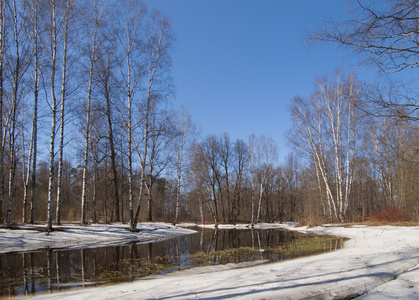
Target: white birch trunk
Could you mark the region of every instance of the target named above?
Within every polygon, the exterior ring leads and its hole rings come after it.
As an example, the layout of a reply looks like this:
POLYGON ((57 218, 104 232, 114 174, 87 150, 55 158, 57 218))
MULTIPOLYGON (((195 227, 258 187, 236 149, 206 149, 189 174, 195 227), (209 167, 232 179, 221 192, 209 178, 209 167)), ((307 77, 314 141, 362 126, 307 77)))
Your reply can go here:
MULTIPOLYGON (((144 119, 143 150, 142 157, 140 157, 141 170, 140 175, 140 185, 137 210, 133 220, 131 220, 130 227, 130 231, 136 231, 140 211, 142 203, 144 185, 146 184, 145 179, 145 171, 147 156, 149 133, 149 126, 151 110, 153 93, 153 87, 156 74, 157 71, 160 66, 160 59, 165 46, 164 43, 166 38, 164 29, 160 25, 162 24, 155 24, 156 19, 153 19, 153 24, 150 26, 160 26, 157 28, 150 28, 149 35, 147 38, 148 61, 149 65, 147 69, 149 73, 146 100, 146 110, 143 119, 144 119), (154 30, 158 31, 158 36, 151 36, 154 30)), ((138 82, 139 78, 134 82, 138 82)))
POLYGON ((58 38, 57 33, 56 19, 57 17, 56 6, 56 2, 57 1, 53 0, 51 10, 52 8, 51 15, 52 22, 51 31, 51 70, 51 108, 52 112, 51 117, 51 134, 50 141, 49 164, 49 175, 48 194, 47 217, 47 229, 52 231, 52 208, 53 194, 54 172, 54 163, 55 153, 54 147, 56 131, 56 120, 57 106, 55 94, 55 83, 57 51, 57 42, 58 38))
POLYGON ((13 2, 13 17, 14 39, 16 60, 15 61, 15 68, 13 74, 13 92, 12 99, 11 116, 11 120, 9 142, 10 159, 9 178, 8 200, 7 209, 7 226, 9 229, 12 225, 11 220, 12 202, 14 190, 14 181, 16 164, 15 141, 16 115, 18 100, 19 82, 21 74, 20 73, 20 55, 19 51, 18 28, 18 20, 16 2, 15 0, 13 2))
POLYGON ((353 83, 351 77, 350 97, 350 101, 348 101, 348 109, 347 132, 347 140, 346 163, 346 176, 345 193, 343 207, 344 208, 343 213, 344 217, 346 214, 349 206, 349 202, 351 195, 353 179, 353 175, 352 164, 355 158, 356 149, 356 145, 355 118, 355 108, 352 102, 352 98, 354 98, 353 91, 353 83))
POLYGON ((56 224, 59 225, 61 224, 61 198, 62 194, 63 158, 64 137, 65 117, 65 103, 66 97, 67 75, 67 61, 68 39, 68 21, 70 8, 70 4, 68 0, 66 2, 64 33, 63 57, 62 62, 62 73, 61 92, 60 127, 59 150, 58 173, 56 208, 56 224))
POLYGON ((175 218, 173 224, 176 225, 178 221, 178 219, 180 208, 180 198, 181 192, 180 194, 181 182, 182 161, 184 143, 183 145, 184 136, 184 132, 182 126, 183 126, 183 122, 181 122, 180 139, 179 143, 179 147, 177 155, 177 189, 175 203, 175 218))
POLYGON ((38 117, 38 107, 39 87, 40 73, 38 45, 38 3, 35 4, 34 11, 34 16, 33 25, 34 29, 33 36, 34 65, 34 105, 32 130, 32 151, 33 149, 31 188, 30 223, 33 224, 34 222, 35 195, 36 181, 37 155, 37 147, 38 117))
POLYGON ((258 203, 257 218, 256 223, 259 223, 260 221, 261 208, 262 202, 263 191, 263 187, 262 178, 259 186, 259 192, 258 203))
POLYGON ((253 227, 255 223, 254 213, 255 209, 255 201, 254 197, 255 191, 255 178, 254 171, 255 173, 254 166, 254 147, 255 139, 254 135, 251 135, 249 139, 250 162, 251 184, 251 226, 253 227))
POLYGON ((138 34, 144 12, 139 3, 132 2, 133 6, 121 7, 121 13, 124 14, 124 18, 123 23, 125 31, 125 36, 119 38, 124 44, 125 66, 126 70, 121 65, 121 74, 126 72, 125 83, 125 91, 127 99, 127 120, 126 124, 127 136, 128 180, 129 200, 130 228, 131 231, 136 231, 136 224, 134 224, 134 206, 133 183, 133 160, 132 156, 133 152, 132 145, 135 144, 133 133, 133 122, 132 118, 133 114, 134 98, 138 83, 143 73, 137 74, 132 74, 134 68, 138 58, 138 50, 134 46, 138 41, 138 34), (134 12, 137 15, 133 15, 134 12))
POLYGON ((140 186, 138 198, 138 203, 135 215, 133 220, 131 220, 130 231, 135 232, 137 227, 138 220, 142 202, 144 185, 146 184, 145 179, 145 166, 147 154, 148 146, 149 122, 149 116, 151 105, 151 90, 153 82, 155 69, 150 69, 148 89, 147 97, 146 112, 144 118, 145 123, 144 128, 144 134, 143 141, 144 145, 143 150, 142 157, 140 157, 141 166, 140 179, 140 186))
MULTIPOLYGON (((88 86, 87 99, 86 122, 85 139, 84 152, 83 163, 82 192, 81 207, 82 213, 81 218, 81 222, 85 224, 85 216, 87 192, 87 171, 89 148, 90 129, 91 105, 91 100, 93 77, 93 69, 95 61, 97 44, 97 37, 102 11, 98 14, 97 7, 97 3, 95 0, 95 24, 92 45, 92 49, 90 57, 88 86)), ((93 213, 93 221, 96 222, 96 204, 94 200, 93 213)), ((95 180, 95 170, 93 170, 94 176, 93 182, 95 180)), ((95 194, 95 188, 94 191, 95 194)))
MULTIPOLYGON (((130 231, 136 231, 136 223, 134 227, 134 205, 133 184, 133 180, 132 157, 132 146, 133 142, 132 131, 133 131, 132 126, 132 108, 131 85, 131 74, 130 51, 130 47, 128 50, 126 59, 127 63, 127 88, 126 86, 127 91, 128 113, 128 129, 127 127, 128 133, 128 151, 127 156, 128 154, 129 176, 129 196, 130 218, 130 231)), ((142 194, 142 187, 140 187, 141 192, 142 194)), ((131 46, 129 41, 129 46, 131 46)), ((144 168, 141 166, 142 170, 144 168)))
MULTIPOLYGON (((22 223, 27 223, 27 204, 28 196, 29 180, 31 176, 32 159, 33 147, 34 137, 34 133, 35 127, 34 129, 34 124, 32 124, 31 136, 29 149, 29 153, 27 167, 26 173, 24 176, 24 191, 23 200, 22 219, 22 223)), ((22 141, 22 146, 24 142, 25 141, 22 141)))

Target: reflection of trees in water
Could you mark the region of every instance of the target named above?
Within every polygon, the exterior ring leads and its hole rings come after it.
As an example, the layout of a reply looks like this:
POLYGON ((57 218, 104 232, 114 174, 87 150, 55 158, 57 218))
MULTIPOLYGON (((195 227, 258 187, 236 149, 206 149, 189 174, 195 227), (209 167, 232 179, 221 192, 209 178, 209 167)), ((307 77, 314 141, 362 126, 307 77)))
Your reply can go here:
MULTIPOLYGON (((57 291, 67 288, 112 281, 118 282, 129 281, 152 274, 177 271, 199 265, 203 261, 207 264, 223 264, 231 262, 239 262, 262 259, 269 259, 270 252, 265 250, 274 245, 282 245, 305 237, 295 232, 272 230, 209 230, 205 229, 193 234, 171 239, 160 242, 144 244, 132 242, 122 246, 104 247, 86 249, 68 250, 48 249, 23 253, 10 253, 0 255, 0 295, 25 295, 42 291, 57 291), (196 258, 201 254, 201 260, 196 258)), ((339 242, 335 241, 326 247, 325 251, 329 251, 339 247, 339 242)))

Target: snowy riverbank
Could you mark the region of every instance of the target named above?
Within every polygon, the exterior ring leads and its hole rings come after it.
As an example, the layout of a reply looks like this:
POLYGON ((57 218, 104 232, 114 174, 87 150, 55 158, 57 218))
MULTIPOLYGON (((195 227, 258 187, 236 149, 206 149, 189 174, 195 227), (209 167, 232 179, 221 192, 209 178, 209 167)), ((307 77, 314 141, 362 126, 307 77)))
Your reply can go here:
MULTIPOLYGON (((236 268, 232 265, 199 268, 163 275, 150 277, 133 282, 89 288, 35 296, 34 299, 203 299, 223 299, 227 298, 250 299, 340 299, 363 294, 368 291, 371 291, 360 299, 393 299, 398 296, 402 299, 419 299, 419 227, 404 227, 382 226, 375 227, 359 226, 344 227, 336 226, 325 226, 309 228, 303 227, 296 228, 291 224, 277 225, 285 229, 322 234, 336 235, 350 238, 345 244, 344 248, 333 252, 281 262, 266 264, 245 268, 236 268)), ((191 231, 162 223, 152 224, 142 224, 144 230, 136 235, 142 234, 144 239, 161 238, 165 236, 184 234, 191 231)), ((92 231, 90 237, 85 238, 92 243, 111 243, 112 239, 104 240, 111 236, 115 239, 118 234, 112 228, 108 228, 104 234, 93 231, 94 225, 85 227, 92 231)), ((38 233, 28 234, 18 237, 18 242, 25 247, 33 241, 39 244, 44 242, 38 233)), ((0 245, 11 245, 13 240, 20 235, 8 236, 17 231, 6 232, 0 230, 0 245)), ((61 232, 57 232, 57 243, 71 245, 65 239, 61 232)), ((134 238, 135 233, 120 231, 121 239, 134 238)), ((86 234, 74 231, 75 237, 79 235, 78 242, 72 246, 80 245, 86 234)))
POLYGON ((48 234, 44 231, 45 225, 20 225, 19 228, 24 230, 15 229, 11 230, 0 228, 0 253, 4 253, 16 251, 30 251, 49 247, 52 248, 64 248, 68 249, 73 248, 92 247, 117 245, 131 241, 149 242, 186 234, 196 233, 195 231, 165 223, 139 223, 137 227, 139 231, 135 233, 128 231, 128 224, 117 223, 112 225, 102 224, 79 225, 71 224, 65 224, 61 226, 54 226, 56 230, 48 234))

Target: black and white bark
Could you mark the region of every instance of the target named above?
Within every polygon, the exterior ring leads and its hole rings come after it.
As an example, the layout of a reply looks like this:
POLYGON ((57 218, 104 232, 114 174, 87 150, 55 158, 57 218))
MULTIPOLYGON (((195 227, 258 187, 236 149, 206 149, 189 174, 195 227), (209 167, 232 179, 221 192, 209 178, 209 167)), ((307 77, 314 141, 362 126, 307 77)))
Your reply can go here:
POLYGON ((49 152, 49 169, 48 190, 47 213, 47 229, 52 231, 52 213, 54 184, 55 172, 54 168, 55 150, 56 127, 57 119, 56 121, 57 109, 57 101, 55 91, 55 86, 57 67, 57 57, 58 39, 57 16, 57 0, 53 0, 49 3, 50 5, 50 15, 51 21, 49 33, 49 43, 50 47, 48 52, 51 66, 50 67, 50 83, 51 101, 50 105, 51 111, 51 130, 49 152))
POLYGON ((65 105, 67 94, 67 72, 69 41, 68 39, 69 35, 69 22, 70 12, 72 8, 74 0, 67 0, 65 6, 63 18, 64 26, 64 32, 62 60, 62 71, 61 84, 60 101, 61 105, 60 110, 60 128, 59 147, 59 151, 57 179, 57 186, 56 209, 56 224, 59 225, 61 224, 61 210, 62 188, 63 166, 64 140, 65 117, 65 113, 66 105, 65 105))
MULTIPOLYGON (((83 224, 86 222, 85 217, 86 204, 87 198, 87 174, 89 154, 90 144, 89 146, 90 141, 91 117, 91 110, 92 88, 94 76, 94 68, 96 60, 96 54, 98 46, 98 35, 99 27, 101 23, 101 19, 104 7, 104 3, 99 7, 98 1, 94 1, 94 22, 93 31, 91 39, 91 43, 89 46, 88 60, 89 62, 87 95, 87 99, 85 132, 84 155, 83 159, 82 190, 82 197, 81 202, 82 212, 81 221, 83 224)), ((94 201, 93 212, 93 221, 96 222, 96 201, 94 201)), ((96 178, 96 173, 97 172, 93 171, 94 183, 96 178)), ((94 195, 94 199, 96 199, 96 195, 94 195)), ((93 190, 95 191, 95 187, 93 190)))
MULTIPOLYGON (((141 35, 143 31, 143 19, 146 14, 146 7, 139 1, 133 0, 129 1, 121 2, 119 9, 121 18, 120 21, 120 30, 116 30, 116 41, 121 47, 122 54, 117 53, 117 58, 123 83, 123 90, 126 97, 126 112, 123 112, 124 117, 126 114, 125 125, 127 133, 127 157, 128 161, 129 191, 129 199, 131 227, 134 217, 133 172, 133 151, 135 122, 133 120, 133 113, 135 106, 136 94, 138 91, 139 83, 146 71, 143 67, 143 38, 141 35)), ((115 198, 115 211, 119 212, 119 199, 115 198)))
POLYGON ((354 105, 362 97, 360 86, 354 75, 343 79, 338 76, 336 82, 330 83, 325 79, 317 81, 316 90, 310 98, 305 99, 298 97, 293 98, 292 113, 296 127, 291 142, 305 153, 314 164, 316 172, 318 187, 321 197, 326 219, 333 221, 345 221, 351 197, 353 178, 353 164, 360 147, 358 143, 361 124, 354 105))
POLYGON ((29 0, 25 2, 25 6, 27 21, 27 34, 32 45, 33 53, 33 106, 32 125, 30 141, 30 146, 28 160, 27 171, 25 179, 23 206, 23 215, 22 220, 25 224, 28 220, 27 213, 28 192, 30 184, 30 205, 29 222, 34 224, 34 215, 36 187, 37 147, 38 141, 38 113, 39 91, 39 85, 42 69, 41 52, 39 39, 40 39, 39 29, 40 9, 41 6, 38 0, 29 0))
MULTIPOLYGON (((4 60, 5 54, 4 56, 5 48, 5 23, 6 25, 5 18, 6 20, 5 12, 6 0, 1 0, 0 3, 0 119, 3 120, 4 100, 4 60)), ((3 137, 3 121, 0 121, 0 132, 1 136, 0 145, 0 223, 3 223, 3 209, 2 211, 3 203, 4 181, 3 171, 4 167, 4 145, 5 141, 3 137)))

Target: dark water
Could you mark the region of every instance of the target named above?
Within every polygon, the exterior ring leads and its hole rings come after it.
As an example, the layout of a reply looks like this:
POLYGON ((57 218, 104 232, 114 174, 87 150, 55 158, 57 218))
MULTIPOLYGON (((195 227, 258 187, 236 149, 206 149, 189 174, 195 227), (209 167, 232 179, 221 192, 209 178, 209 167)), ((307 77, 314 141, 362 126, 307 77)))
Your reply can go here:
POLYGON ((170 239, 164 241, 144 244, 135 242, 118 246, 81 249, 74 250, 52 249, 44 249, 40 251, 0 254, 0 296, 20 295, 51 291, 57 291, 69 288, 113 282, 129 281, 153 274, 162 274, 204 265, 235 263, 264 259, 275 261, 293 258, 299 256, 334 250, 341 247, 341 242, 338 238, 329 240, 315 249, 290 250, 288 245, 315 243, 317 237, 290 231, 270 229, 266 230, 201 230, 197 233, 170 239))

